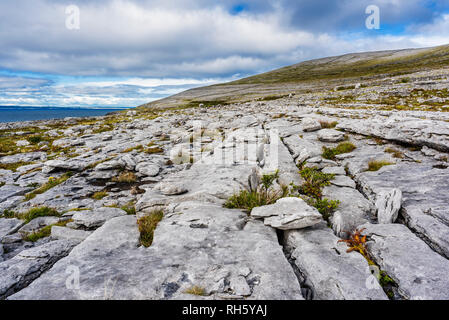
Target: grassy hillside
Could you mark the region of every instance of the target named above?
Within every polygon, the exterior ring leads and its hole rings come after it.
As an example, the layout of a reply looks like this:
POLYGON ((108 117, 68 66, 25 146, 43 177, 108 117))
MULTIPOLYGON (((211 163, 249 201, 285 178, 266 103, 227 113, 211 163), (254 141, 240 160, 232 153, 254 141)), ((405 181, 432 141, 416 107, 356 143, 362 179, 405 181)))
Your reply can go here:
POLYGON ((322 88, 329 88, 336 85, 347 82, 359 81, 413 73, 419 71, 437 69, 449 67, 449 45, 431 48, 419 49, 410 49, 350 54, 334 57, 312 60, 231 82, 206 87, 191 89, 173 96, 140 106, 159 108, 164 107, 195 106, 201 103, 208 104, 222 104, 228 102, 248 101, 254 99, 267 100, 276 98, 292 92, 299 93, 322 88))
POLYGON ((368 53, 350 54, 337 57, 313 60, 286 67, 269 72, 232 82, 230 84, 282 83, 291 82, 301 82, 322 79, 335 79, 359 77, 369 77, 386 74, 393 75, 405 74, 423 70, 434 69, 449 66, 449 45, 427 49, 389 51, 368 53))

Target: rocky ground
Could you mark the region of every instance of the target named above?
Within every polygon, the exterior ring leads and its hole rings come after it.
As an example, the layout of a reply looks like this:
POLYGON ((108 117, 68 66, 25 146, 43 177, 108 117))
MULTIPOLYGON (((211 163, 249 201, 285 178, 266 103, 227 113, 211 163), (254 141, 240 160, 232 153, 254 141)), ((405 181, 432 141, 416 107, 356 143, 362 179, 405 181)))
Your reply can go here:
POLYGON ((449 211, 447 205, 449 198, 449 117, 448 70, 440 70, 317 90, 305 93, 233 104, 161 110, 133 110, 103 117, 18 123, 0 125, 0 299, 449 299, 449 211))

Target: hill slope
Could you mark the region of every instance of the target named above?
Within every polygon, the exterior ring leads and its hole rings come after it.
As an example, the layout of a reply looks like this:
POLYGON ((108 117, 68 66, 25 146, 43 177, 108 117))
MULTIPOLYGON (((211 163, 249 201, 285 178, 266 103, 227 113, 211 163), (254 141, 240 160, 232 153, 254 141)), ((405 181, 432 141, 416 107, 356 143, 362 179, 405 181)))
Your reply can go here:
POLYGON ((307 61, 243 79, 227 83, 192 89, 180 93, 169 97, 140 106, 145 107, 158 108, 188 106, 193 106, 202 103, 206 105, 234 102, 241 102, 256 99, 273 99, 293 92, 300 93, 327 88, 355 81, 368 81, 427 70, 439 69, 449 66, 449 45, 430 48, 397 50, 349 54, 307 61))

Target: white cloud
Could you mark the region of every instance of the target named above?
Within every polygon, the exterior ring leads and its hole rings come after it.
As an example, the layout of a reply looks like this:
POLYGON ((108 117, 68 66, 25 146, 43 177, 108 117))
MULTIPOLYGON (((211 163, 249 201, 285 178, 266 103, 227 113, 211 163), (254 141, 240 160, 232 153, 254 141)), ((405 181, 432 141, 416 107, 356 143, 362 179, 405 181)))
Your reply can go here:
POLYGON ((0 77, 0 105, 18 98, 17 103, 108 105, 122 105, 133 106, 193 87, 215 83, 265 71, 304 60, 353 52, 432 46, 447 43, 449 38, 449 15, 431 11, 423 6, 423 0, 374 0, 381 8, 381 23, 399 21, 408 28, 404 34, 372 33, 363 30, 366 0, 357 2, 345 0, 331 2, 322 0, 307 1, 301 0, 258 1, 248 3, 251 9, 236 15, 228 9, 240 1, 235 0, 216 1, 202 0, 193 1, 131 0, 78 1, 81 11, 81 30, 68 30, 65 26, 65 3, 49 0, 0 1, 0 69, 37 72, 81 77, 81 81, 64 81, 53 83, 45 79, 22 77, 0 77), (340 26, 358 26, 359 21, 362 28, 356 27, 353 33, 340 26), (91 79, 102 76, 109 80, 91 79))

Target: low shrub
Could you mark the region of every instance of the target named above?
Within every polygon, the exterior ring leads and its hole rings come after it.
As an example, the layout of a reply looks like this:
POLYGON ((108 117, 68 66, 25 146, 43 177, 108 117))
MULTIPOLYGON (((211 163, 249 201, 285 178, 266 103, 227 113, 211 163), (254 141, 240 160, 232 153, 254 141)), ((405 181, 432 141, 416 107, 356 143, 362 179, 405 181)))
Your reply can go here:
POLYGON ((309 196, 309 197, 321 199, 322 195, 322 188, 326 186, 330 185, 330 181, 334 178, 335 174, 326 174, 315 168, 306 167, 300 171, 300 174, 305 181, 301 186, 295 187, 299 193, 309 196))

